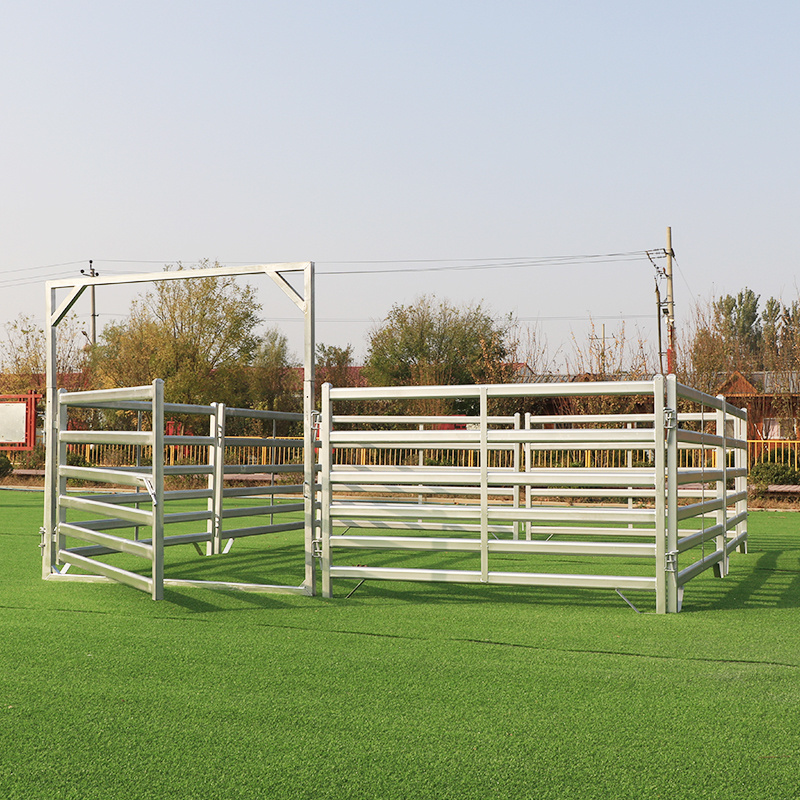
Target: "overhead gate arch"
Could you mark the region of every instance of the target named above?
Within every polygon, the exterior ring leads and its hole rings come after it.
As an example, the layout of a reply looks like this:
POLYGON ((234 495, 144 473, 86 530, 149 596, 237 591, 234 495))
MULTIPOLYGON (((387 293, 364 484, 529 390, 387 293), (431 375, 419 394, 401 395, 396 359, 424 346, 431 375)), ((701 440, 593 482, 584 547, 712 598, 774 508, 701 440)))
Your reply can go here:
MULTIPOLYGON (((46 465, 44 519, 41 536, 43 578, 53 580, 116 580, 148 592, 155 600, 164 597, 164 546, 205 543, 207 554, 219 553, 223 537, 227 543, 240 536, 272 533, 289 528, 303 530, 305 559, 303 580, 297 587, 213 582, 217 585, 257 590, 298 592, 311 595, 317 591, 313 555, 317 527, 314 500, 316 488, 314 405, 314 263, 306 262, 169 271, 117 277, 92 277, 48 282, 46 295, 47 341, 46 465), (163 383, 157 379, 151 386, 71 393, 60 391, 57 381, 57 328, 85 290, 90 287, 244 275, 266 275, 283 291, 304 316, 303 414, 292 415, 212 406, 182 406, 164 403, 163 383), (251 467, 249 471, 296 472, 301 479, 289 485, 224 488, 225 477, 249 468, 225 463, 225 419, 231 415, 274 420, 291 418, 303 424, 302 464, 289 466, 267 462, 251 467), (147 430, 67 430, 67 414, 70 407, 123 410, 143 414, 149 422, 147 430), (69 446, 112 444, 148 449, 149 463, 131 463, 113 468, 68 465, 66 461, 69 446), (165 433, 164 410, 208 416, 209 436, 182 437, 165 433), (205 447, 205 462, 188 465, 164 465, 165 448, 178 445, 205 447), (208 487, 186 491, 165 492, 164 475, 189 473, 208 476, 208 487), (66 491, 69 479, 110 485, 107 494, 80 497, 66 491), (165 512, 166 502, 181 499, 207 500, 204 510, 165 512), (142 559, 139 568, 122 569, 102 559, 119 552, 142 559), (223 526, 223 520, 239 514, 263 518, 259 523, 242 530, 223 526), (164 535, 164 525, 193 522, 200 529, 190 534, 164 535), (249 510, 225 508, 225 498, 248 497, 255 502, 249 510), (277 506, 273 499, 278 492, 294 496, 294 502, 277 506), (302 275, 302 294, 286 278, 293 273, 302 275), (302 522, 284 520, 287 513, 303 510, 302 522), (81 574, 69 573, 70 566, 80 567, 81 574), (135 491, 114 491, 118 485, 135 491)), ((248 444, 274 452, 282 443, 275 436, 255 439, 248 444)), ((185 584, 209 585, 203 581, 181 581, 185 584)))

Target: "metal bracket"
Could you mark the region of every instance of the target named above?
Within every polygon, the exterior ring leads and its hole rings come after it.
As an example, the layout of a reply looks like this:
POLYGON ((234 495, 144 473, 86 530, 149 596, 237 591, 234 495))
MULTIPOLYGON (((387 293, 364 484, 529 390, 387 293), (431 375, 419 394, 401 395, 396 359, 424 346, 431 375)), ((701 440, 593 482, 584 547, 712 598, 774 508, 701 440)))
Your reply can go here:
POLYGON ((40 538, 39 548, 43 550, 46 546, 46 542, 47 532, 46 528, 43 526, 39 528, 40 538))
POLYGON ((665 571, 675 573, 677 573, 678 565, 678 551, 677 550, 673 551, 668 551, 665 555, 665 571))
POLYGON ((313 539, 311 543, 312 547, 311 553, 313 558, 322 558, 322 539, 313 539))
POLYGON ((666 408, 664 410, 664 420, 665 428, 670 430, 678 428, 678 417, 676 409, 666 408))
POLYGON ((151 480, 149 476, 142 475, 140 478, 146 490, 150 496, 152 501, 153 507, 157 506, 157 501, 155 489, 151 480))
POLYGON ((317 410, 312 410, 311 415, 311 422, 312 428, 316 433, 315 439, 319 439, 318 435, 321 427, 322 415, 321 411, 317 410))

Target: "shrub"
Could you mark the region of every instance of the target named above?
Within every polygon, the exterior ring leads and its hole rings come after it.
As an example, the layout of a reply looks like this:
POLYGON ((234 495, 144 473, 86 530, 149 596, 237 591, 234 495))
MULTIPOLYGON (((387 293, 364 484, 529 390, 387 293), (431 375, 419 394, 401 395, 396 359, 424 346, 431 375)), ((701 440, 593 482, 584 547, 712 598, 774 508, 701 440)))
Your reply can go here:
POLYGON ((30 451, 23 451, 19 453, 16 459, 17 467, 21 469, 43 469, 45 465, 45 448, 43 444, 39 443, 30 451))
POLYGON ((5 478, 13 472, 13 466, 11 462, 6 455, 0 453, 0 478, 5 478))
POLYGON ((755 484, 766 486, 773 484, 780 485, 785 485, 800 484, 800 472, 787 464, 763 461, 755 464, 750 470, 750 481, 755 484))
POLYGON ((67 450, 67 465, 77 467, 87 467, 91 465, 80 452, 73 450, 67 450))

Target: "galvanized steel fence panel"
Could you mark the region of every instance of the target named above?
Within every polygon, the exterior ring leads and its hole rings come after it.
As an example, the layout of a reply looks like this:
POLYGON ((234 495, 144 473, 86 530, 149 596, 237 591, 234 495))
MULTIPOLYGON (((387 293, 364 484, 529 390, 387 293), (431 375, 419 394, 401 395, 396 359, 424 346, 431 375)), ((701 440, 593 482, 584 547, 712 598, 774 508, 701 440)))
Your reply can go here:
POLYGON ((155 600, 163 598, 163 586, 196 585, 312 594, 314 585, 313 564, 307 564, 301 585, 291 586, 177 579, 164 576, 164 547, 180 545, 205 546, 206 556, 227 553, 236 539, 287 531, 306 532, 306 520, 297 514, 306 510, 304 447, 291 437, 226 437, 226 419, 241 416, 253 420, 302 422, 304 415, 244 409, 229 409, 220 403, 208 406, 164 404, 162 381, 155 381, 152 386, 97 392, 59 393, 57 525, 54 544, 49 552, 45 541, 43 575, 53 579, 108 579, 123 582, 150 593, 155 600), (140 428, 143 420, 149 430, 67 430, 67 412, 73 407, 120 410, 137 413, 140 428), (173 415, 186 414, 208 418, 208 435, 165 435, 165 408, 173 415), (101 454, 104 444, 115 448, 128 459, 116 458, 112 467, 100 464, 70 465, 67 460, 68 447, 78 447, 91 456, 101 454), (138 569, 123 568, 107 561, 121 553, 141 557, 148 562, 146 576, 138 569), (108 485, 108 492, 82 495, 67 492, 68 480, 108 485), (190 476, 195 484, 188 488, 166 488, 165 480, 190 476), (201 508, 177 511, 174 505, 188 500, 201 501, 201 508), (231 485, 233 478, 256 475, 255 483, 231 485), (275 474, 298 476, 292 483, 276 483, 275 474), (194 529, 189 532, 168 534, 169 528, 178 524, 194 529), (188 448, 192 457, 170 458, 179 448, 188 448), (300 452, 300 459, 281 457, 289 449, 300 452), (89 576, 69 573, 71 565, 87 572, 89 576), (253 458, 241 459, 245 449, 257 454, 253 458), (264 458, 269 452, 279 458, 264 458))
POLYGON ((727 554, 746 543, 746 442, 724 436, 730 419, 741 425, 746 416, 723 401, 678 385, 659 376, 650 382, 359 389, 323 387, 321 427, 321 558, 323 595, 332 596, 335 578, 491 583, 655 591, 657 612, 678 611, 682 586, 702 570, 720 563, 719 575, 727 573, 727 554), (596 396, 639 397, 652 410, 635 414, 584 414, 514 417, 493 417, 488 411, 491 400, 527 396, 587 397, 596 396), (337 401, 412 400, 434 397, 478 398, 481 414, 467 418, 453 416, 335 415, 337 401), (550 571, 540 558, 529 571, 507 570, 504 555, 571 557, 576 559, 569 570, 550 571), (473 560, 453 567, 414 566, 415 557, 437 551, 473 560), (373 454, 392 448, 425 454, 416 464, 408 458, 377 464, 373 454), (625 562, 625 571, 598 575, 597 559, 608 555, 625 562), (472 460, 441 466, 436 453, 470 452, 472 460), (713 501, 692 502, 690 493, 714 484, 713 501), (396 555, 376 562, 367 554, 382 551, 396 555), (688 526, 701 524, 713 514, 714 524, 695 531, 688 526), (692 458, 679 460, 679 448, 692 448, 692 458), (723 489, 731 477, 737 482, 734 492, 723 489), (713 539, 716 555, 704 552, 713 539), (346 563, 373 560, 373 565, 346 563))

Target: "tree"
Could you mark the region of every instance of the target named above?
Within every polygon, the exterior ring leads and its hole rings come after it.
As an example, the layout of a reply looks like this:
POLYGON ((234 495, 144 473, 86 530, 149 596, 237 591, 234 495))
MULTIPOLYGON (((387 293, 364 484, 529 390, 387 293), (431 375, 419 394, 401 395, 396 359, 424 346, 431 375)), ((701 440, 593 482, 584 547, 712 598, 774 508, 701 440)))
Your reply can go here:
POLYGON ((256 328, 260 321, 258 314, 260 308, 253 288, 239 283, 232 277, 211 277, 159 282, 152 291, 133 301, 128 321, 105 326, 97 346, 92 349, 92 362, 99 380, 106 386, 146 385, 156 378, 165 379, 165 395, 171 402, 200 403, 223 401, 234 405, 246 399, 249 387, 242 370, 252 361, 259 344, 256 328))
MULTIPOLYGON (((370 333, 364 372, 368 382, 374 385, 458 385, 511 380, 516 369, 512 336, 514 326, 511 317, 499 321, 479 304, 456 306, 446 300, 440 301, 431 295, 421 297, 409 305, 394 305, 381 323, 374 325, 370 333)), ((453 404, 439 398, 412 404, 407 408, 422 413, 477 413, 477 403, 470 401, 453 404)))
POLYGON ((355 369, 353 363, 353 346, 348 343, 347 347, 342 347, 320 343, 317 347, 316 356, 316 378, 318 386, 328 382, 337 387, 343 387, 356 385, 358 381, 354 373, 355 369))
POLYGON ((297 371, 299 363, 289 351, 287 337, 275 326, 266 331, 260 341, 253 359, 250 375, 251 382, 250 397, 254 407, 271 410, 294 411, 302 411, 302 379, 297 371))
MULTIPOLYGON (((0 364, 2 391, 9 393, 22 393, 32 390, 44 392, 46 380, 46 333, 31 316, 20 314, 16 320, 5 325, 5 342, 0 354, 0 364)), ((64 320, 57 329, 57 371, 61 377, 59 383, 73 390, 89 388, 91 380, 88 365, 87 349, 81 341, 83 337, 77 319, 74 315, 64 320)))
MULTIPOLYGON (((653 359, 644 340, 639 336, 634 340, 628 339, 624 324, 620 325, 617 330, 606 335, 605 326, 601 328, 599 335, 594 321, 590 320, 588 344, 582 347, 573 336, 573 357, 565 359, 568 373, 575 379, 581 381, 615 381, 648 380, 654 375, 653 359)), ((641 397, 621 395, 598 395, 561 398, 556 403, 563 413, 576 414, 633 413, 646 411, 652 403, 643 403, 641 397)))
MULTIPOLYGON (((317 408, 321 408, 321 393, 322 385, 327 382, 336 387, 351 387, 365 384, 364 373, 353 365, 353 346, 349 343, 344 347, 319 343, 316 350, 316 377, 315 400, 317 408)), ((338 414, 345 414, 358 413, 359 407, 363 408, 362 404, 347 400, 337 402, 336 409, 338 414)))
POLYGON ((714 393, 731 372, 738 371, 748 375, 761 371, 771 372, 774 387, 780 391, 778 384, 785 383, 787 391, 795 377, 800 336, 800 300, 787 305, 772 297, 765 302, 763 311, 759 310, 760 296, 747 288, 737 294, 717 298, 706 304, 698 304, 695 310, 694 324, 686 350, 690 361, 684 368, 685 380, 698 388, 714 393))
POLYGON ((472 384, 486 381, 488 376, 495 374, 510 354, 511 318, 500 321, 485 311, 480 304, 459 307, 430 295, 421 297, 412 305, 394 305, 384 320, 371 329, 364 372, 372 385, 417 385, 472 384))

